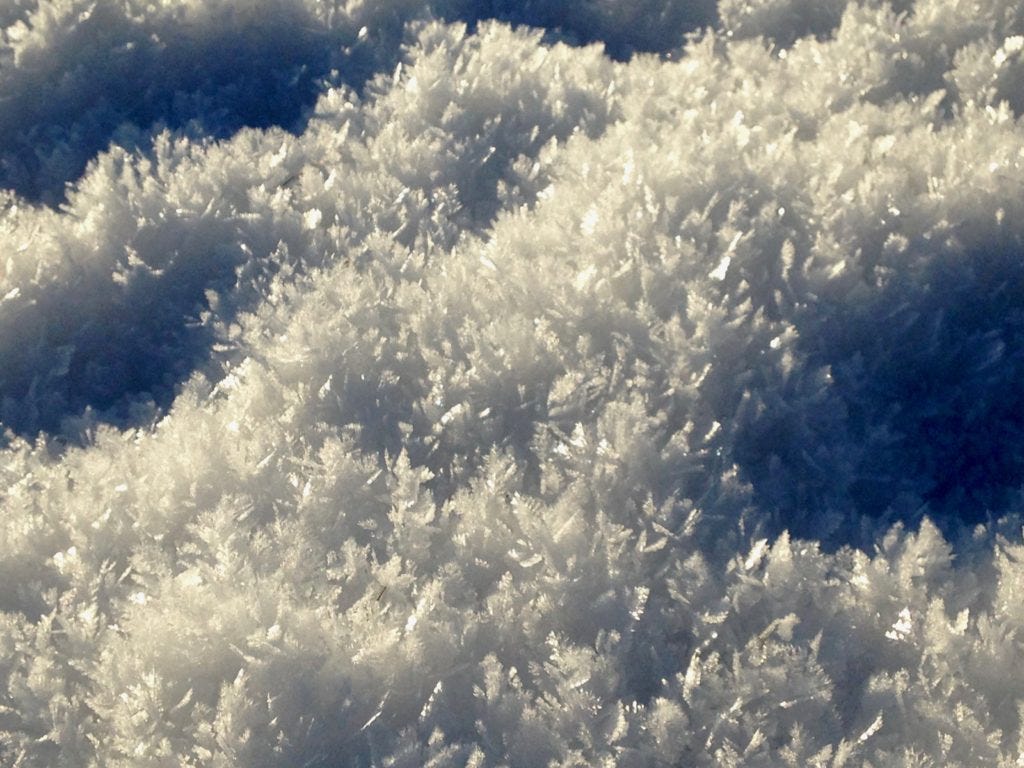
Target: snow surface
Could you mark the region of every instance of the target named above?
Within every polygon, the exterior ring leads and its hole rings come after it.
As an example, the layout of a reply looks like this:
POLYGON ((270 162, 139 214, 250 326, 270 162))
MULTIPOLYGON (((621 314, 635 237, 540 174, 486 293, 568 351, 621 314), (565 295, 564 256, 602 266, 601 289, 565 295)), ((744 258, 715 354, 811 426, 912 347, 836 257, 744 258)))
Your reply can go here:
POLYGON ((1 0, 0 5, 0 630, 0 766, 75 768, 413 766, 1019 766, 1024 764, 1024 386, 1024 5, 1010 0, 704 0, 1 0))

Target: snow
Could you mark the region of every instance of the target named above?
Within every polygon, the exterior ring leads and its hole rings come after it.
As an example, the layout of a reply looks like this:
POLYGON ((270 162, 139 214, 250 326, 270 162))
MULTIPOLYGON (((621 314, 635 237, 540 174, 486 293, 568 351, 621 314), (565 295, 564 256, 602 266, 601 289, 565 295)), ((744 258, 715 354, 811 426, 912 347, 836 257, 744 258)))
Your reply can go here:
POLYGON ((9 0, 0 6, 0 766, 188 766, 1014 766, 1024 761, 1024 542, 1022 538, 1024 323, 1024 10, 1009 0, 832 1, 536 0, 529 2, 306 0, 9 0))

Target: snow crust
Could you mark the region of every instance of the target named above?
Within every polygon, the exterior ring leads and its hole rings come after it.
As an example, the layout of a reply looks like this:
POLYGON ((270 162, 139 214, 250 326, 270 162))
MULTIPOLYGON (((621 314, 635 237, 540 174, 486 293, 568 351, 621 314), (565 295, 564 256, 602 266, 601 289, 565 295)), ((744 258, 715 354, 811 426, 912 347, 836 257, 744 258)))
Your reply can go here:
POLYGON ((200 766, 1017 766, 1024 763, 1024 546, 1020 530, 1024 468, 1024 8, 1010 0, 881 2, 618 0, 503 2, 388 0, 8 0, 0 5, 0 557, 0 765, 114 768, 200 766))

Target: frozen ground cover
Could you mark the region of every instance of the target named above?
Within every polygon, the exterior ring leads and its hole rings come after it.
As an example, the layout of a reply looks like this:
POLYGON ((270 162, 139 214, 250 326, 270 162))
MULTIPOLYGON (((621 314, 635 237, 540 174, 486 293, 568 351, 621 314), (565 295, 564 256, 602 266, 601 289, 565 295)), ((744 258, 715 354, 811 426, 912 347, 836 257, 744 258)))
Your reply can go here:
POLYGON ((527 2, 6 0, 0 13, 0 585, 0 767, 419 766, 1018 766, 1024 763, 1024 546, 1020 532, 1024 465, 1024 8, 1012 1, 820 2, 785 0, 527 2))

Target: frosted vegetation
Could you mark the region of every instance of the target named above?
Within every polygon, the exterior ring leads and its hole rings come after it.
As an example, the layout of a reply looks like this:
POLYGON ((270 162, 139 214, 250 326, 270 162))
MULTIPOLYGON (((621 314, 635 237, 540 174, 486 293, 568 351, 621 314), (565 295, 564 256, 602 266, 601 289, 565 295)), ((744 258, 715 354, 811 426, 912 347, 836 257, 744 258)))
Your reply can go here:
POLYGON ((25 768, 703 766, 1020 766, 1024 760, 1024 495, 1024 6, 1010 0, 719 0, 473 2, 469 0, 4 0, 0 5, 0 558, 0 765, 25 768))

